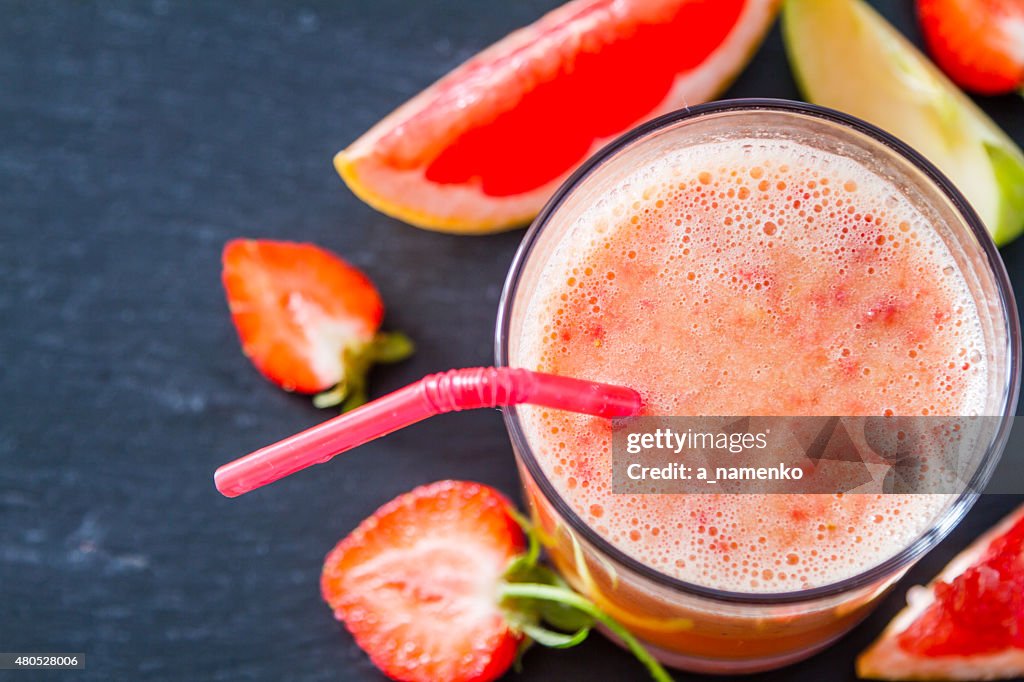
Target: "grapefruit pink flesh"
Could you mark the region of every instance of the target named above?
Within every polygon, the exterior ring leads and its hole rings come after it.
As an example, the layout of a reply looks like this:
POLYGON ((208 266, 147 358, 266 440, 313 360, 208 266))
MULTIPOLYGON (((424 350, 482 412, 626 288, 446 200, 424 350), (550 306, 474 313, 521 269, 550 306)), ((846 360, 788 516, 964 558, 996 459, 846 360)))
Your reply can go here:
MULTIPOLYGON (((595 140, 615 135, 635 124, 667 98, 676 74, 696 68, 726 37, 743 10, 744 0, 719 0, 711 2, 666 3, 664 16, 628 19, 617 25, 602 26, 572 60, 562 61, 548 78, 523 95, 515 107, 464 132, 427 167, 426 179, 443 184, 468 182, 479 176, 484 195, 507 196, 532 190, 560 177, 566 169, 583 161, 595 140), (554 119, 571 110, 581 115, 571 126, 553 125, 554 119)), ((590 7, 586 12, 593 13, 604 7, 590 7)), ((517 59, 518 51, 505 58, 517 59)), ((548 30, 563 30, 565 24, 548 30)))
POLYGON ((765 33, 777 9, 778 0, 574 0, 484 50, 398 109, 337 155, 334 163, 345 181, 358 196, 385 213, 422 227, 454 232, 487 232, 521 225, 533 217, 562 180, 594 150, 641 121, 679 107, 704 102, 722 91, 747 61, 765 33))
POLYGON ((940 580, 934 586, 935 600, 921 616, 897 638, 900 647, 909 652, 929 656, 968 655, 998 651, 1011 647, 1024 649, 1024 518, 1020 518, 1006 533, 995 540, 985 551, 979 562, 948 582, 940 580))
POLYGON ((857 672, 863 678, 896 680, 988 680, 1024 676, 1024 509, 1023 505, 959 555, 927 587, 913 586, 907 595, 908 606, 896 616, 881 636, 857 661, 857 672))

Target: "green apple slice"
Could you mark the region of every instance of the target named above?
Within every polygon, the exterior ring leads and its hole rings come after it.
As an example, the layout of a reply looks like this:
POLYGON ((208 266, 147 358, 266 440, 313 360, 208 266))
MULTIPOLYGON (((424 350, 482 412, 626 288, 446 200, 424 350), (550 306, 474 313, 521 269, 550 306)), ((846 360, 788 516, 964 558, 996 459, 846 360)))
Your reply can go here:
POLYGON ((876 125, 908 143, 943 171, 967 197, 999 245, 1008 243, 1024 231, 1024 152, 929 60, 881 16, 861 0, 786 0, 783 12, 783 30, 788 54, 798 84, 808 101, 844 111, 876 125))

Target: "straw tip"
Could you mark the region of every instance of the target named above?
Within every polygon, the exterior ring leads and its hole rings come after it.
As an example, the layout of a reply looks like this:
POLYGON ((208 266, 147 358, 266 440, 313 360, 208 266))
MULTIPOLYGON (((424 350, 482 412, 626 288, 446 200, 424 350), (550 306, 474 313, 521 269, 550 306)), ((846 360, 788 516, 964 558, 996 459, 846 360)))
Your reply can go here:
POLYGON ((608 411, 608 416, 612 418, 620 418, 637 416, 641 413, 643 406, 642 398, 639 392, 633 389, 624 387, 617 387, 619 394, 613 397, 609 400, 608 411))
POLYGON ((245 489, 238 485, 231 473, 229 464, 218 468, 214 474, 214 483, 217 490, 224 496, 230 498, 235 498, 246 492, 245 489))

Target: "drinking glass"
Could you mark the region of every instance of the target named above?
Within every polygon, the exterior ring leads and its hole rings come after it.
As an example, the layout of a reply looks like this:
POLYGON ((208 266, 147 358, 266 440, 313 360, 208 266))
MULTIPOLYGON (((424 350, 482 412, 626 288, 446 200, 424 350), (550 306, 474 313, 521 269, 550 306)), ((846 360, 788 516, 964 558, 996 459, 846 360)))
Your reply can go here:
POLYGON ((719 673, 755 672, 790 664, 823 649, 859 622, 911 565, 949 533, 970 508, 1001 455, 1016 406, 1020 375, 1020 332, 1011 287, 998 252, 979 218, 952 184, 926 160, 897 139, 858 119, 822 107, 780 100, 732 100, 684 109, 650 121, 609 144, 574 173, 554 195, 524 238, 511 267, 500 304, 496 332, 497 364, 522 367, 519 345, 528 305, 551 254, 564 240, 577 217, 637 168, 683 147, 728 139, 785 139, 853 159, 890 182, 925 215, 948 246, 963 274, 981 316, 989 375, 984 415, 995 417, 997 425, 967 489, 954 496, 924 532, 908 546, 851 577, 815 588, 775 593, 730 592, 680 580, 642 563, 608 541, 576 513, 547 479, 521 423, 520 407, 504 408, 504 418, 512 442, 527 501, 553 563, 571 585, 606 609, 649 647, 664 664, 688 670, 719 673))

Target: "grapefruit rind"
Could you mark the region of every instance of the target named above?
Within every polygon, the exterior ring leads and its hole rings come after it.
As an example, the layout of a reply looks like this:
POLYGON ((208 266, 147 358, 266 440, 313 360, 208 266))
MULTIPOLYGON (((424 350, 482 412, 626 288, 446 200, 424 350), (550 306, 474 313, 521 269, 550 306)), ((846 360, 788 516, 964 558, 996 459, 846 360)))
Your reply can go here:
POLYGON ((907 594, 907 606, 897 614, 876 641, 857 658, 856 667, 858 676, 867 679, 891 680, 952 681, 993 680, 1024 676, 1024 649, 1014 649, 988 654, 973 654, 969 656, 950 656, 924 657, 909 654, 900 647, 897 637, 912 625, 934 601, 934 586, 938 581, 950 582, 978 562, 992 542, 1010 530, 1024 515, 1024 504, 993 528, 986 532, 952 560, 926 587, 912 586, 907 594))
MULTIPOLYGON (((481 194, 473 189, 458 185, 444 186, 432 184, 423 178, 422 171, 403 171, 387 168, 367 157, 354 157, 349 148, 338 153, 334 158, 334 166, 348 187, 358 198, 380 212, 414 226, 435 231, 462 234, 484 234, 513 229, 528 224, 540 209, 533 209, 532 193, 527 197, 517 197, 514 204, 510 198, 482 198, 481 194), (418 206, 403 202, 402 196, 422 196, 418 206), (374 188, 388 185, 388 190, 382 191, 374 188)), ((546 188, 540 205, 557 188, 558 182, 546 188)))
POLYGON ((998 245, 1006 244, 1024 231, 1024 213, 1015 179, 1024 174, 1024 151, 926 57, 880 15, 861 0, 785 0, 782 16, 783 35, 797 85, 807 100, 853 114, 901 138, 924 155, 955 183, 974 207, 998 245))
MULTIPOLYGON (((477 182, 441 185, 425 179, 426 167, 448 144, 477 120, 514 107, 521 90, 500 85, 523 79, 525 62, 543 69, 551 54, 570 54, 606 14, 586 11, 603 0, 576 0, 556 9, 529 26, 519 29, 469 60, 399 107, 335 157, 334 166, 354 194, 378 211, 418 227, 450 233, 479 234, 512 229, 528 223, 574 168, 540 187, 518 195, 498 197, 483 194, 477 182), (402 168, 392 166, 378 150, 385 136, 403 157, 402 168), (450 100, 456 88, 460 116, 453 116, 450 105, 437 104, 442 95, 450 100), (473 70, 498 62, 483 78, 473 70), (516 60, 499 60, 513 51, 518 53, 516 60), (408 130, 414 117, 423 118, 414 122, 418 130, 408 130)), ((705 102, 725 90, 756 50, 775 16, 781 0, 747 0, 739 18, 723 42, 695 69, 678 74, 666 99, 634 124, 684 106, 705 102)), ((618 135, 612 135, 593 141, 588 156, 618 135)), ((573 112, 559 112, 568 121, 573 112)))

